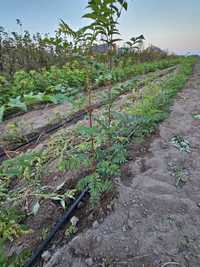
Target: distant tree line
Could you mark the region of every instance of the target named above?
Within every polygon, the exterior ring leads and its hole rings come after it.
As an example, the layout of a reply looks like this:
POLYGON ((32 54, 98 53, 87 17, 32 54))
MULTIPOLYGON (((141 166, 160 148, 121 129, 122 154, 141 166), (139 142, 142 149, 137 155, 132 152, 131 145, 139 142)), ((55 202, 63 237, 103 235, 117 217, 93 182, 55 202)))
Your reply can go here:
POLYGON ((21 69, 28 70, 36 69, 41 68, 47 68, 53 65, 63 65, 66 61, 66 52, 64 48, 60 46, 56 46, 52 43, 48 42, 50 39, 48 35, 44 35, 37 33, 32 35, 29 31, 23 30, 21 22, 18 19, 17 22, 20 28, 20 32, 7 32, 5 28, 0 26, 0 73, 12 76, 15 72, 21 69))
MULTIPOLYGON (((94 43, 93 36, 92 34, 85 34, 86 28, 82 28, 76 31, 70 28, 68 24, 61 20, 58 28, 55 32, 55 36, 50 38, 48 34, 43 35, 39 33, 33 34, 26 30, 23 30, 23 26, 20 20, 16 19, 19 28, 19 32, 7 32, 5 28, 0 26, 0 74, 12 77, 15 72, 23 69, 27 71, 44 68, 47 69, 53 65, 62 66, 65 64, 70 62, 76 53, 80 55, 80 49, 83 55, 87 50, 88 44, 90 47, 90 42, 94 44, 91 52, 100 62, 104 63, 104 56, 101 50, 103 49, 106 55, 108 48, 104 49, 107 44, 94 43)), ((143 62, 166 57, 168 55, 163 51, 156 51, 151 49, 144 49, 143 47, 144 35, 139 35, 141 36, 131 38, 126 44, 126 46, 118 49, 118 55, 116 58, 123 56, 126 62, 126 56, 134 62, 143 62)))

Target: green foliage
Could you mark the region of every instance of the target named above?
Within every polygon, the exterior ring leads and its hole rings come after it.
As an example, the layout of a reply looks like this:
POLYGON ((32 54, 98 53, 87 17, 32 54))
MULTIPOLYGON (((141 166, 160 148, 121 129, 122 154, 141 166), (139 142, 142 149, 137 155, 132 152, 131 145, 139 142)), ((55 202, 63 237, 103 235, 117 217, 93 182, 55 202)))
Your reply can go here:
POLYGON ((27 107, 25 103, 21 101, 21 97, 19 96, 15 97, 17 98, 10 98, 8 104, 6 105, 10 108, 15 108, 19 109, 23 111, 27 111, 27 107))
POLYGON ((27 231, 23 226, 22 224, 19 224, 22 220, 24 218, 24 214, 20 212, 16 211, 16 209, 5 209, 1 207, 0 214, 0 236, 2 241, 4 241, 8 240, 13 241, 13 239, 27 232, 27 231))
POLYGON ((151 85, 143 97, 141 101, 139 101, 132 107, 130 106, 125 108, 124 111, 130 115, 139 116, 141 117, 141 126, 135 132, 135 136, 141 135, 145 135, 151 133, 159 122, 166 118, 168 112, 168 108, 177 92, 179 90, 183 87, 187 80, 188 75, 191 73, 193 64, 197 61, 192 57, 185 59, 181 59, 181 66, 179 72, 176 74, 171 75, 168 79, 159 85, 151 85))
POLYGON ((40 162, 40 156, 39 158, 40 153, 36 152, 28 152, 30 153, 25 153, 13 159, 7 160, 2 163, 0 170, 0 176, 3 177, 7 177, 12 178, 16 176, 21 179, 25 178, 29 179, 32 178, 36 178, 39 176, 40 172, 39 164, 40 162))
POLYGON ((50 96, 46 96, 42 99, 46 101, 42 101, 45 102, 51 102, 55 104, 60 104, 65 102, 69 102, 69 97, 63 94, 57 94, 55 95, 50 96))
POLYGON ((80 153, 76 152, 76 153, 71 152, 70 155, 61 156, 59 160, 59 162, 58 169, 63 172, 67 170, 74 170, 78 168, 89 167, 90 165, 90 161, 89 159, 84 153, 80 153))
POLYGON ((131 64, 128 63, 124 66, 114 67, 111 73, 104 73, 101 75, 96 79, 96 83, 99 85, 103 85, 107 83, 108 82, 116 83, 117 82, 123 81, 128 78, 134 76, 145 74, 150 73, 148 72, 153 72, 160 69, 161 70, 170 67, 179 63, 180 63, 180 59, 176 58, 174 59, 166 60, 166 59, 158 61, 150 62, 146 62, 142 64, 136 64, 132 66, 132 62, 131 64))
POLYGON ((35 95, 34 94, 33 92, 28 93, 30 94, 25 94, 24 97, 25 102, 27 105, 31 105, 45 101, 44 100, 44 93, 39 93, 35 95))
POLYGON ((0 266, 2 267, 6 267, 10 266, 11 267, 20 267, 24 265, 27 258, 31 255, 31 251, 27 250, 25 250, 19 254, 16 255, 16 254, 13 255, 8 257, 4 252, 3 249, 3 243, 0 242, 0 266))
POLYGON ((103 177, 111 177, 115 176, 119 174, 119 165, 115 163, 110 162, 105 160, 100 161, 97 165, 97 172, 103 177))
POLYGON ((87 176, 80 180, 80 181, 77 186, 78 190, 82 190, 87 187, 89 187, 90 195, 90 199, 93 206, 97 205, 99 203, 101 195, 106 192, 109 192, 112 188, 112 183, 110 180, 104 179, 101 178, 98 173, 94 173, 91 175, 87 176))
MULTIPOLYGON (((1 98, 3 104, 0 109, 0 121, 2 121, 8 111, 10 111, 18 109, 25 112, 29 106, 40 103, 52 103, 57 104, 65 102, 71 102, 75 108, 82 108, 85 102, 85 96, 81 95, 80 94, 85 92, 83 88, 86 78, 86 73, 82 65, 75 63, 70 66, 66 65, 61 68, 56 67, 52 67, 47 71, 43 70, 38 72, 34 71, 29 72, 21 71, 17 72, 14 76, 13 81, 2 93, 1 98), (74 96, 79 94, 81 96, 78 98, 74 96)), ((166 68, 178 63, 179 59, 174 59, 170 60, 166 60, 150 63, 138 64, 133 67, 129 64, 124 67, 115 67, 110 74, 104 65, 93 63, 91 70, 92 72, 92 80, 95 86, 104 85, 108 83, 114 83, 122 81, 130 77, 139 75, 160 69, 166 68)))
POLYGON ((107 43, 109 47, 113 46, 115 42, 119 41, 121 39, 114 37, 119 34, 119 32, 117 28, 118 22, 118 20, 121 15, 122 9, 123 9, 127 10, 128 6, 127 1, 123 0, 122 1, 116 0, 104 0, 102 1, 90 0, 87 7, 90 11, 91 12, 86 14, 82 17, 91 19, 94 22, 88 27, 94 31, 96 36, 101 35, 101 38, 103 42, 107 43))
POLYGON ((65 236, 70 237, 77 233, 78 229, 75 225, 72 224, 71 223, 65 232, 65 236))
POLYGON ((88 142, 87 141, 82 143, 76 145, 76 146, 71 147, 70 144, 66 143, 65 143, 63 148, 61 150, 59 157, 58 165, 58 169, 63 172, 64 172, 67 170, 73 170, 81 168, 89 168, 91 165, 90 157, 89 152, 90 146, 88 146, 88 142))

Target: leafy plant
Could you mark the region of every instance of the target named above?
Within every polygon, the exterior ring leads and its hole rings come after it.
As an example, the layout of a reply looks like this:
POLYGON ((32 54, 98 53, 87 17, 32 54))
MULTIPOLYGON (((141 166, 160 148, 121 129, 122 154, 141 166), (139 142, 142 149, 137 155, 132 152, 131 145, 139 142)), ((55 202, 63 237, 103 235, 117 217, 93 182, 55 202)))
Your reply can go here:
POLYGON ((176 182, 176 186, 181 186, 185 184, 186 184, 189 179, 188 175, 187 174, 183 168, 177 168, 175 172, 176 182))
POLYGON ((28 93, 30 94, 25 94, 24 97, 25 103, 28 105, 33 105, 33 104, 42 102, 44 98, 44 93, 41 93, 35 94, 32 92, 28 93))
POLYGON ((15 254, 11 256, 6 255, 6 254, 3 249, 3 247, 4 247, 2 242, 0 242, 0 266, 3 267, 11 266, 14 267, 20 267, 24 265, 28 257, 31 256, 31 251, 27 249, 23 250, 20 254, 15 254))
MULTIPOLYGON (((101 34, 101 39, 108 47, 108 63, 109 69, 111 74, 113 66, 113 49, 116 42, 122 40, 115 37, 115 36, 120 34, 117 27, 118 23, 118 20, 120 17, 123 9, 127 10, 128 6, 127 1, 123 0, 108 0, 110 1, 104 0, 102 1, 90 0, 87 7, 91 12, 86 14, 82 17, 91 19, 93 22, 87 27, 95 32, 96 38, 101 34)), ((112 100, 111 89, 109 86, 109 95, 108 114, 108 118, 109 126, 111 126, 111 112, 112 100)))
POLYGON ((20 212, 16 211, 16 209, 5 209, 1 207, 0 214, 0 236, 2 241, 8 240, 13 241, 13 239, 25 233, 27 233, 27 230, 23 227, 24 226, 19 224, 22 219, 24 218, 24 214, 23 214, 20 212))
MULTIPOLYGON (((37 166, 38 161, 39 163, 40 156, 39 158, 40 153, 36 152, 28 152, 30 153, 26 153, 19 155, 21 156, 16 157, 13 159, 7 160, 2 163, 0 172, 0 176, 3 177, 7 177, 11 178, 16 176, 22 179, 22 178, 26 178, 30 179, 32 177, 37 178, 36 173, 33 168, 33 166, 37 166), (32 173, 31 171, 32 169, 32 173)), ((37 175, 39 175, 40 171, 38 169, 37 171, 37 175)))
POLYGON ((78 229, 76 225, 70 224, 65 232, 65 235, 68 237, 70 237, 77 233, 78 229))
POLYGON ((15 97, 17 98, 10 98, 9 102, 8 102, 7 106, 13 108, 17 108, 23 111, 27 111, 27 107, 25 103, 21 101, 21 97, 19 96, 15 97))
POLYGON ((182 137, 183 136, 177 135, 173 137, 172 136, 171 142, 170 140, 171 144, 172 144, 181 151, 186 152, 191 152, 191 149, 189 141, 182 137))
POLYGON ((112 182, 108 180, 101 179, 101 178, 98 173, 92 173, 94 174, 84 177, 86 178, 81 179, 77 186, 78 190, 82 190, 88 186, 89 187, 90 195, 90 199, 93 206, 97 205, 99 203, 101 195, 106 192, 109 192, 112 188, 112 182))
POLYGON ((74 199, 76 190, 69 190, 64 193, 65 194, 60 194, 56 192, 50 192, 46 191, 50 188, 44 187, 41 188, 38 188, 38 189, 32 192, 31 192, 30 196, 35 197, 36 197, 37 200, 32 207, 32 209, 31 213, 36 216, 40 208, 40 201, 43 200, 47 199, 56 201, 60 202, 60 203, 64 210, 66 207, 66 202, 64 202, 68 199, 74 199))

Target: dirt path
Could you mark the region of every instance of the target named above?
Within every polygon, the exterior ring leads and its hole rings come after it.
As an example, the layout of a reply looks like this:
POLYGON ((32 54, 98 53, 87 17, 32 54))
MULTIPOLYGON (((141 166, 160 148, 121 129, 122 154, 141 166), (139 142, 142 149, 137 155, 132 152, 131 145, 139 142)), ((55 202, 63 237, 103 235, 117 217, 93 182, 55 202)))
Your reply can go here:
POLYGON ((199 62, 185 89, 179 94, 175 103, 171 110, 170 116, 159 128, 159 135, 151 143, 148 153, 128 163, 130 171, 129 179, 120 178, 116 179, 119 195, 113 206, 113 211, 107 216, 103 222, 96 222, 92 228, 77 236, 66 246, 56 251, 45 267, 51 267, 55 266, 62 267, 108 266, 121 267, 159 267, 163 266, 200 267, 200 261, 200 140, 200 120, 194 119, 192 114, 200 114, 200 62, 199 62), (189 141, 191 152, 183 152, 170 143, 171 138, 177 134, 189 141), (181 187, 181 179, 185 181, 181 187), (174 261, 178 264, 168 264, 174 261), (180 183, 176 186, 178 179, 180 183))

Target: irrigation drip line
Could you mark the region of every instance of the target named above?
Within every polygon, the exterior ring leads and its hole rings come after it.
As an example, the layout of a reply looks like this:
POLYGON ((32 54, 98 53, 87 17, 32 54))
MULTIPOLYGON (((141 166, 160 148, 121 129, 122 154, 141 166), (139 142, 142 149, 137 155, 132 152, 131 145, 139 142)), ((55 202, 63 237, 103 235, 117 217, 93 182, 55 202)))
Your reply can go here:
MULTIPOLYGON (((27 141, 21 144, 14 146, 10 152, 17 152, 15 151, 24 147, 29 146, 33 144, 38 140, 40 136, 45 135, 51 134, 63 127, 67 125, 70 126, 70 125, 75 123, 82 119, 87 113, 88 107, 87 107, 84 109, 80 110, 77 112, 73 114, 68 118, 67 118, 62 122, 49 126, 43 127, 47 129, 41 129, 40 133, 38 133, 31 137, 32 136, 28 137, 27 135, 27 141)), ((0 163, 7 158, 7 155, 3 148, 0 148, 0 163)), ((177 66, 174 67, 170 67, 169 69, 165 69, 168 71, 165 73, 161 73, 157 75, 158 76, 154 79, 162 77, 173 71, 177 66)), ((102 106, 107 104, 107 102, 102 101, 100 102, 95 104, 91 107, 93 110, 102 107, 102 106)), ((145 80, 141 83, 140 87, 144 86, 145 84, 145 80)), ((122 95, 120 92, 114 100, 122 95)), ((126 90, 125 92, 122 93, 126 93, 126 90)))
MULTIPOLYGON (((28 145, 34 144, 34 142, 38 140, 38 139, 42 134, 42 132, 43 132, 44 136, 46 134, 50 134, 61 128, 67 124, 70 124, 68 125, 75 123, 80 120, 80 119, 84 117, 84 115, 88 112, 84 111, 82 111, 75 114, 69 118, 68 118, 63 122, 56 124, 50 127, 46 126, 49 127, 44 131, 42 131, 40 133, 36 134, 33 136, 29 138, 27 138, 27 141, 21 144, 17 145, 13 147, 11 152, 15 152, 15 151, 28 145)), ((0 162, 7 156, 5 151, 2 149, 1 148, 0 157, 0 162)))
POLYGON ((23 267, 33 267, 42 254, 54 237, 59 230, 69 221, 72 216, 73 213, 82 199, 84 198, 89 191, 89 189, 87 186, 80 194, 70 207, 62 217, 60 220, 51 231, 46 239, 40 244, 38 248, 32 255, 27 262, 23 267))
MULTIPOLYGON (((87 108, 84 109, 79 111, 75 113, 68 118, 63 121, 65 122, 62 122, 55 124, 51 126, 46 126, 47 129, 45 131, 41 130, 41 132, 36 134, 33 136, 29 138, 27 136, 27 141, 21 144, 14 146, 10 152, 14 152, 17 150, 29 145, 29 146, 33 144, 34 144, 35 140, 36 142, 40 136, 44 135, 51 134, 58 130, 66 125, 70 126, 70 125, 75 123, 84 118, 84 117, 87 113, 87 108)), ((0 162, 2 162, 7 156, 6 151, 5 153, 4 149, 0 149, 0 162)), ((100 108, 100 107, 105 104, 102 102, 95 104, 91 107, 93 110, 96 109, 100 108)))

